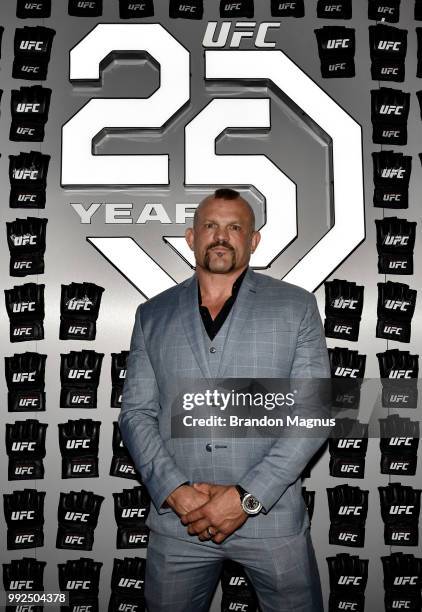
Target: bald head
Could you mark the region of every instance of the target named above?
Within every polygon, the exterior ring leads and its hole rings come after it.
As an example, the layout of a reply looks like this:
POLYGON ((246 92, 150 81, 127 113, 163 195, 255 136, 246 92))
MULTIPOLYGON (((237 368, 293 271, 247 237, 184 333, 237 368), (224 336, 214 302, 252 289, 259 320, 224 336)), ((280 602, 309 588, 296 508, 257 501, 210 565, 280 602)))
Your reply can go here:
POLYGON ((215 200, 219 200, 236 201, 242 204, 250 219, 250 228, 251 232, 255 230, 255 214, 250 204, 235 190, 227 188, 222 188, 216 190, 213 194, 206 197, 200 202, 195 211, 193 221, 193 227, 197 226, 201 214, 207 206, 209 204, 215 200))

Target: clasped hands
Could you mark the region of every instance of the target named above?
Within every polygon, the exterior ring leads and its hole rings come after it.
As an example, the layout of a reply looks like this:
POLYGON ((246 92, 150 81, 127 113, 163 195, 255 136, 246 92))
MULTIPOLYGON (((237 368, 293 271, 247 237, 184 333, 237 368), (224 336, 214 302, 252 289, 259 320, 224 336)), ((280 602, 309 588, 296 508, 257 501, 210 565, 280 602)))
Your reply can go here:
POLYGON ((214 543, 221 543, 247 520, 248 516, 241 507, 239 493, 233 485, 220 485, 205 483, 195 483, 191 485, 182 485, 173 491, 166 500, 168 504, 180 517, 182 523, 186 526, 189 534, 198 536, 201 541, 212 539, 214 543))

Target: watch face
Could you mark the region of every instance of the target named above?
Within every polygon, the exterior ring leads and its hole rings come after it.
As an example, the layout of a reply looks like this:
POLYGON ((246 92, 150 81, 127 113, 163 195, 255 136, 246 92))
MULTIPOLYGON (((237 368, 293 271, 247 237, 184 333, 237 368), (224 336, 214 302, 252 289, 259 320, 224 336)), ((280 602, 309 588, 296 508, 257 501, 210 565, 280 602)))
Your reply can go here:
POLYGON ((261 509, 261 505, 259 501, 253 496, 249 494, 244 497, 243 501, 243 505, 245 512, 252 513, 256 513, 261 509))

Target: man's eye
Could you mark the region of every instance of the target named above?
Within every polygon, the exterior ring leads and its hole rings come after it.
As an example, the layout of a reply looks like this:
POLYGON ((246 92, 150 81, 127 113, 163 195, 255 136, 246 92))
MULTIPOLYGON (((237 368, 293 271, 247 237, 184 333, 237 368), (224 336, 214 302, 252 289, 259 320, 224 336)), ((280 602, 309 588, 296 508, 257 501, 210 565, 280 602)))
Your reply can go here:
POLYGON ((214 224, 210 222, 211 223, 206 223, 205 226, 207 229, 213 228, 211 227, 214 227, 215 224, 214 224))
POLYGON ((238 231, 242 228, 238 225, 233 225, 230 227, 234 230, 238 231))

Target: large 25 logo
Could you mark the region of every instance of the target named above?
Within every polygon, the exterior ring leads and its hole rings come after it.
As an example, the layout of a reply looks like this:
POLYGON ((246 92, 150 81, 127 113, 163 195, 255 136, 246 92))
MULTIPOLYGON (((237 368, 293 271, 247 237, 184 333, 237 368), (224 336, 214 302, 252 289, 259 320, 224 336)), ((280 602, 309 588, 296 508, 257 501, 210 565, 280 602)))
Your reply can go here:
MULTIPOLYGON (((89 188, 96 186, 161 186, 169 184, 169 155, 92 155, 93 140, 105 129, 135 129, 162 128, 190 99, 190 53, 160 24, 99 24, 70 51, 70 78, 72 82, 99 81, 102 62, 114 52, 146 52, 160 65, 160 86, 150 98, 93 98, 62 127, 62 186, 67 187, 89 188)), ((334 195, 334 223, 327 233, 300 259, 283 279, 314 291, 365 237, 364 215, 361 126, 280 50, 266 50, 206 50, 205 55, 205 80, 254 81, 271 82, 332 138, 332 172, 334 195)), ((297 236, 296 185, 265 155, 216 155, 215 141, 226 128, 271 128, 270 98, 218 98, 210 102, 185 128, 185 186, 248 185, 258 190, 266 199, 265 223, 261 230, 262 242, 250 262, 254 268, 266 269, 297 236)), ((148 298, 177 283, 131 237, 92 237, 88 240, 144 295, 148 298)), ((186 261, 194 265, 193 257, 182 236, 165 240, 186 261)))

